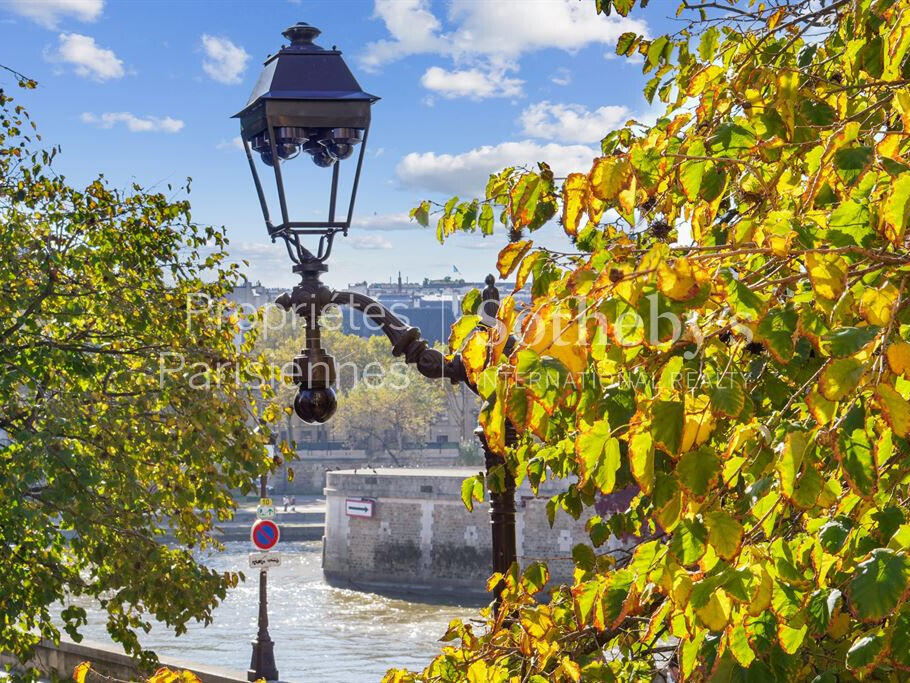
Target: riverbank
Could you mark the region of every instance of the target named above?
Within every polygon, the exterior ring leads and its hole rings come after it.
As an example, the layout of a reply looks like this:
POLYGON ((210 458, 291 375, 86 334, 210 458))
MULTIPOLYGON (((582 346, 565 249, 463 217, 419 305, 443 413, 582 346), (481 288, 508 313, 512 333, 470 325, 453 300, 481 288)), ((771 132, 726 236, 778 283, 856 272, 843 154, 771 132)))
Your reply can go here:
MULTIPOLYGON (((320 542, 290 543, 281 540, 282 565, 269 571, 269 632, 275 643, 276 664, 282 681, 319 681, 323 683, 360 683, 380 680, 387 670, 396 666, 422 670, 441 648, 438 638, 444 634, 451 618, 475 618, 477 609, 431 604, 414 600, 403 600, 329 586, 322 578, 321 560, 322 548, 320 542)), ((178 638, 156 623, 149 634, 139 634, 143 645, 156 651, 162 659, 177 659, 192 662, 201 667, 214 666, 245 672, 250 664, 251 641, 255 635, 258 598, 258 573, 249 569, 247 559, 250 547, 247 535, 245 542, 226 542, 226 552, 210 556, 205 562, 219 571, 243 571, 247 580, 228 594, 224 602, 214 611, 214 622, 207 627, 197 623, 190 623, 186 634, 178 638)), ((89 622, 81 631, 86 639, 109 644, 103 612, 85 601, 89 622)))

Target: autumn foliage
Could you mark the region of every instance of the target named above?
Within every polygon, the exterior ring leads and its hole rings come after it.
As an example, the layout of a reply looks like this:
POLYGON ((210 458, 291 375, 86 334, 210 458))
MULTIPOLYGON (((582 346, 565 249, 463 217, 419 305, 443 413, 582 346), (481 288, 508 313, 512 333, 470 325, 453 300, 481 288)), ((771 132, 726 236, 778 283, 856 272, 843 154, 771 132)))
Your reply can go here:
MULTIPOLYGON (((908 222, 910 218, 910 4, 904 0, 683 2, 679 33, 650 39, 624 34, 616 45, 619 55, 640 56, 649 79, 644 96, 667 107, 653 126, 632 122, 604 137, 601 158, 562 179, 542 162, 537 169, 508 168, 491 177, 483 199, 416 206, 412 216, 426 226, 438 208, 437 236, 504 226, 512 240, 498 257, 499 272, 533 293, 527 310, 505 297, 496 327, 483 328, 470 314, 453 329, 452 341, 485 399, 482 421, 488 439, 518 480, 566 479, 567 490, 550 501, 551 514, 581 516, 601 495, 636 486, 637 494, 624 512, 589 521, 590 542, 576 546, 574 584, 556 588, 546 603, 536 601, 548 575, 538 563, 507 576, 506 606, 480 629, 454 621, 440 655, 421 675, 391 671, 386 680, 480 681, 641 680, 663 669, 683 680, 905 680, 910 670, 910 520, 907 515, 910 486, 910 339, 908 222), (575 251, 557 254, 534 246, 534 232, 558 218, 575 251), (599 550, 611 535, 636 538, 628 554, 599 550), (517 446, 505 447, 506 420, 520 431, 517 446), (507 354, 502 331, 512 331, 518 342, 507 354)), ((629 13, 635 0, 597 0, 591 11, 629 13)))

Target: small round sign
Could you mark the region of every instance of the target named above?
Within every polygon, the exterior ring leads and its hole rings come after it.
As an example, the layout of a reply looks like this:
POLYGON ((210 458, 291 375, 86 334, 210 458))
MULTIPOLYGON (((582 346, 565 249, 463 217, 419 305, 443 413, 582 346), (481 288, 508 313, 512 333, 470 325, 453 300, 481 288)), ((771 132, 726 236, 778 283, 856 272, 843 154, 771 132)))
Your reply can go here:
POLYGON ((275 547, 279 540, 280 534, 278 525, 274 522, 268 519, 261 519, 253 524, 251 531, 251 540, 258 549, 263 551, 267 551, 275 547))

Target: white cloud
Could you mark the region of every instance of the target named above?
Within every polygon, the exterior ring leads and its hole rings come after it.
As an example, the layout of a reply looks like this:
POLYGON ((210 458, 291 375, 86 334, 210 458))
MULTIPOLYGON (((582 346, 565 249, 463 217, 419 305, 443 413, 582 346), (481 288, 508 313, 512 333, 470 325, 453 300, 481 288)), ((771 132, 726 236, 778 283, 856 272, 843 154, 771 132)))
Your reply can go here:
POLYGON ((592 111, 579 104, 563 104, 544 101, 527 107, 521 114, 520 119, 524 134, 537 138, 573 143, 592 143, 600 140, 610 131, 629 118, 630 112, 626 106, 606 105, 592 111))
POLYGON ((570 70, 564 67, 560 67, 551 75, 550 80, 555 84, 561 86, 565 86, 571 83, 572 74, 570 70))
POLYGON ((75 33, 61 33, 58 38, 59 42, 56 51, 50 52, 45 51, 45 58, 53 62, 60 62, 72 65, 76 74, 80 76, 98 81, 122 78, 125 74, 123 63, 112 50, 100 47, 92 37, 75 33))
POLYGON ((91 22, 96 20, 103 10, 104 0, 5 0, 4 7, 45 27, 51 29, 56 28, 60 20, 65 17, 71 17, 81 21, 91 22))
POLYGON ((393 245, 385 238, 380 235, 372 234, 366 235, 351 235, 346 241, 353 249, 370 250, 382 250, 391 249, 393 245))
POLYGON ((378 214, 375 213, 371 215, 355 218, 352 222, 352 229, 375 231, 386 231, 407 230, 419 227, 419 224, 412 220, 407 213, 378 214))
POLYGON ((521 97, 523 80, 506 77, 504 69, 492 69, 484 71, 476 68, 450 71, 437 66, 428 68, 421 79, 421 85, 445 98, 465 97, 476 100, 492 97, 521 97))
POLYGON ((237 136, 229 140, 222 140, 216 145, 216 149, 223 150, 243 150, 244 148, 241 137, 237 136))
POLYGON ((114 112, 104 113, 99 116, 91 113, 85 112, 80 117, 83 123, 91 124, 108 130, 118 124, 125 124, 129 132, 156 132, 177 133, 185 126, 183 121, 169 117, 158 117, 150 116, 140 117, 128 112, 114 112))
POLYGON ((549 163, 555 174, 561 176, 573 171, 589 168, 592 160, 598 153, 592 148, 582 145, 541 144, 532 141, 506 142, 493 146, 482 146, 457 155, 429 152, 408 154, 396 166, 396 175, 404 187, 462 196, 476 196, 482 193, 490 173, 498 171, 507 166, 529 166, 540 160, 549 163))
POLYGON ((204 34, 201 39, 205 56, 203 63, 203 71, 215 81, 226 84, 235 84, 240 83, 247 66, 250 56, 242 47, 235 44, 227 38, 204 34))
POLYGON ((429 8, 428 0, 375 0, 374 16, 382 19, 391 35, 392 40, 382 40, 369 43, 361 59, 362 64, 369 69, 377 68, 382 65, 404 56, 437 51, 444 48, 444 41, 438 34, 441 24, 429 8))
POLYGON ((516 59, 524 53, 550 48, 572 52, 592 44, 614 45, 618 36, 627 31, 647 34, 647 26, 643 21, 617 16, 596 15, 589 3, 576 0, 551 0, 531 2, 524 0, 452 0, 447 17, 453 28, 443 33, 441 21, 431 12, 429 0, 375 0, 375 16, 383 20, 391 38, 368 43, 360 59, 364 67, 374 69, 392 61, 414 54, 434 53, 462 60, 482 57, 502 64, 516 59))

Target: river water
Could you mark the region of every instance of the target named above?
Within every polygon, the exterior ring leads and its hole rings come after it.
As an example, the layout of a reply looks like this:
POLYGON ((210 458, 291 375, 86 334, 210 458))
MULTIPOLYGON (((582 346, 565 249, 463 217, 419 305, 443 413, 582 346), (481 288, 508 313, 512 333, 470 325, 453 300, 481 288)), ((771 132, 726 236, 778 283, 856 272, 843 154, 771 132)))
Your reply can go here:
MULTIPOLYGON (((468 619, 477 616, 477 608, 446 606, 392 599, 373 594, 330 587, 323 581, 321 567, 321 542, 282 544, 280 567, 270 569, 268 586, 270 634, 275 644, 275 660, 281 679, 285 681, 317 681, 327 683, 378 681, 390 667, 404 667, 421 670, 441 648, 438 640, 452 618, 468 619)), ((154 628, 140 639, 144 646, 154 650, 163 659, 174 658, 246 671, 250 663, 251 642, 257 630, 258 572, 248 568, 249 543, 226 543, 226 550, 211 557, 206 563, 218 570, 242 570, 248 579, 231 592, 215 612, 214 622, 207 627, 193 623, 186 634, 177 639, 164 628, 154 628)), ((108 642, 102 611, 89 609, 89 624, 81 630, 86 639, 108 642)))

